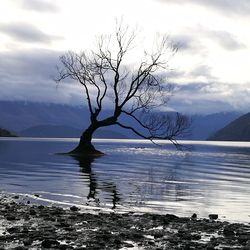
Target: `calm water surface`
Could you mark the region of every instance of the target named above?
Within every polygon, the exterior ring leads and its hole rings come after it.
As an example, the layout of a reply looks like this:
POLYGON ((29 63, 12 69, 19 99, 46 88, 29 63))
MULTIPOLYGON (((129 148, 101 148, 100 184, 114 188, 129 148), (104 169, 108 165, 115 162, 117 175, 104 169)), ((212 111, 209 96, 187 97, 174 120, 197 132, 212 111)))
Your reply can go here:
POLYGON ((202 217, 206 217, 210 213, 218 213, 223 219, 250 222, 250 143, 214 142, 198 142, 186 141, 182 143, 189 147, 189 151, 178 151, 171 145, 166 143, 161 146, 156 146, 149 142, 138 140, 95 140, 96 148, 106 153, 105 156, 94 159, 78 159, 63 155, 57 155, 58 152, 67 152, 77 144, 77 139, 36 139, 9 138, 0 140, 0 192, 19 193, 23 197, 33 198, 40 203, 68 205, 75 204, 83 208, 125 211, 171 213, 183 216, 189 216, 195 213, 202 217), (36 193, 39 197, 34 196, 36 193))

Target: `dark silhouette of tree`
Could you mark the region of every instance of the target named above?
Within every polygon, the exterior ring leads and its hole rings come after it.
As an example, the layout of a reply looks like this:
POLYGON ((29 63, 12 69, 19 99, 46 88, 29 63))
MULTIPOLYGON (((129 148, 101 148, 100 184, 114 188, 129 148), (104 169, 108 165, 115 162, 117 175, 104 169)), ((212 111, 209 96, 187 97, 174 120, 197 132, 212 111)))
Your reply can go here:
POLYGON ((168 62, 169 56, 175 54, 177 48, 170 44, 167 36, 159 37, 156 48, 150 53, 144 51, 144 55, 137 67, 127 66, 126 60, 132 53, 137 33, 133 31, 121 24, 117 24, 115 34, 108 36, 100 36, 98 40, 97 47, 95 51, 77 53, 73 52, 69 52, 60 57, 61 66, 58 69, 57 84, 65 79, 75 80, 82 85, 87 101, 90 117, 90 125, 81 136, 79 144, 70 154, 102 154, 92 144, 93 133, 99 128, 114 125, 116 125, 129 130, 141 137, 152 141, 156 139, 164 139, 169 140, 178 146, 176 139, 188 131, 189 123, 188 118, 178 113, 169 115, 165 113, 156 110, 166 106, 172 94, 173 89, 171 85, 166 83, 165 74, 168 68, 168 62), (120 120, 125 116, 137 123, 139 126, 132 126, 131 123, 126 124, 120 120), (103 117, 103 110, 111 107, 109 100, 112 100, 112 112, 108 117, 103 117))

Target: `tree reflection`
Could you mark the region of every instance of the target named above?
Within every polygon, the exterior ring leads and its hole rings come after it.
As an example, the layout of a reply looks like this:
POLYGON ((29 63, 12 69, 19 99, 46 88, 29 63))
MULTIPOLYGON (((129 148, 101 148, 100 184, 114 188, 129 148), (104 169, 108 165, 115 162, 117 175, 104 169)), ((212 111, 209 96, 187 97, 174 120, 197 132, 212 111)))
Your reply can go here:
MULTIPOLYGON (((89 189, 87 197, 87 204, 91 203, 89 202, 94 202, 98 207, 100 204, 100 200, 98 196, 98 190, 108 192, 112 198, 112 209, 115 209, 118 203, 121 199, 120 197, 120 193, 117 191, 117 187, 116 186, 113 182, 109 181, 101 181, 92 170, 92 165, 94 161, 95 161, 97 157, 92 157, 74 156, 70 156, 72 157, 76 160, 79 165, 80 169, 80 172, 84 175, 84 179, 88 178, 89 182, 89 186, 88 184, 89 189)), ((98 158, 100 157, 102 156, 98 156, 98 158)))

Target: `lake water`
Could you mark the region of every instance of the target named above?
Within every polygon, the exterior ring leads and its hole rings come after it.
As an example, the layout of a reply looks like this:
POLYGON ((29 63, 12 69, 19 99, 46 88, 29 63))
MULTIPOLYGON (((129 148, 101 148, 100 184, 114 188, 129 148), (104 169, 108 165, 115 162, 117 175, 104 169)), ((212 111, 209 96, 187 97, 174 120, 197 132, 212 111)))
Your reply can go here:
POLYGON ((250 222, 250 143, 230 142, 202 142, 182 141, 183 145, 187 146, 188 151, 177 151, 170 143, 165 143, 158 146, 144 140, 93 140, 96 148, 104 152, 104 156, 94 159, 78 159, 56 153, 70 151, 77 143, 78 139, 46 139, 0 138, 0 191, 14 194, 18 193, 25 200, 33 198, 33 202, 60 205, 77 205, 85 209, 89 209, 163 213, 171 213, 182 216, 190 216, 195 212, 200 217, 206 217, 211 213, 217 213, 223 219, 250 222))

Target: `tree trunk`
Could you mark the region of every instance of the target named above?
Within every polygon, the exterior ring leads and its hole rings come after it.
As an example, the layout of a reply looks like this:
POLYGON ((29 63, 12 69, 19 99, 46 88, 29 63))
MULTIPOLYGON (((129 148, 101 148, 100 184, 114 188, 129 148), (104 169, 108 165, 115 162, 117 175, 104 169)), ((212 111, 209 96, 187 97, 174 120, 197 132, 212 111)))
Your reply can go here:
POLYGON ((73 150, 69 152, 70 155, 83 156, 94 156, 103 155, 103 153, 95 149, 95 148, 92 143, 92 137, 94 133, 99 126, 96 125, 98 124, 91 124, 83 133, 80 138, 80 141, 77 147, 73 150))

